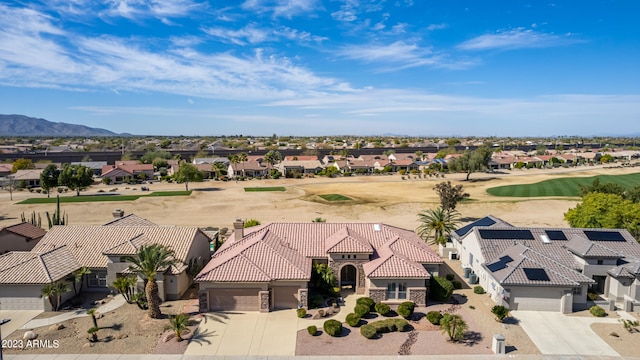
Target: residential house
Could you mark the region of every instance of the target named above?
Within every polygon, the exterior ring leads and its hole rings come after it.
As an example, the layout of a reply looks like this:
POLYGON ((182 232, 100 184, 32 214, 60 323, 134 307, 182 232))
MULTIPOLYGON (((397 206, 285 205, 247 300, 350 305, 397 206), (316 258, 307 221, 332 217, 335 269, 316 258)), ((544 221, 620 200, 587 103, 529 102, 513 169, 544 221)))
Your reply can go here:
POLYGON ((82 161, 80 162, 71 162, 71 165, 78 165, 88 167, 93 172, 94 176, 101 176, 103 167, 107 165, 107 161, 82 161))
POLYGON ((12 176, 14 184, 19 187, 35 187, 40 186, 40 176, 43 170, 44 169, 26 169, 22 170, 17 170, 12 176))
POLYGON ((292 174, 298 173, 299 174, 316 174, 323 170, 324 168, 323 164, 316 157, 315 160, 284 160, 276 165, 276 168, 283 174, 288 177, 292 177, 292 174))
POLYGON ((412 170, 418 170, 419 165, 415 162, 417 161, 415 154, 393 153, 388 156, 389 161, 389 165, 394 172, 397 171, 404 170, 408 172, 412 170))
POLYGON ((377 302, 396 304, 410 299, 419 305, 426 305, 430 276, 438 274, 442 259, 413 232, 384 224, 362 223, 276 223, 245 229, 243 221, 237 220, 234 224, 234 233, 225 242, 195 279, 199 284, 200 311, 235 310, 267 312, 273 309, 307 307, 312 267, 313 262, 327 264, 336 276, 338 286, 342 289, 369 296, 377 302))
POLYGON ((12 174, 13 164, 7 163, 0 163, 0 177, 6 177, 12 174))
POLYGON ((0 230, 0 255, 12 251, 29 251, 33 249, 38 242, 46 233, 46 231, 39 227, 33 225, 30 223, 25 222, 5 227, 0 230))
POLYGON ((638 303, 638 279, 628 281, 634 271, 633 264, 640 260, 640 246, 627 230, 618 229, 538 228, 515 227, 499 219, 490 216, 479 220, 456 231, 452 237, 451 251, 457 253, 470 283, 481 285, 496 303, 514 310, 535 310, 568 312, 587 308, 587 291, 612 296, 615 301, 627 298, 638 303))
POLYGON ((117 162, 113 165, 104 165, 102 168, 102 178, 111 178, 111 183, 115 184, 125 182, 130 178, 141 179, 152 179, 154 175, 154 168, 153 164, 143 164, 127 162, 117 162))
POLYGON ((260 177, 268 175, 270 168, 266 162, 265 162, 263 157, 255 156, 249 156, 247 161, 238 163, 230 163, 228 169, 227 174, 229 178, 233 178, 237 176, 260 177))
MULTIPOLYGON (((66 245, 57 247, 52 247, 45 251, 15 251, 0 255, 0 310, 53 310, 47 298, 41 296, 44 285, 60 281, 65 281, 72 272, 80 268, 80 264, 66 245)), ((69 291, 61 295, 63 303, 74 295, 71 286, 69 291)))

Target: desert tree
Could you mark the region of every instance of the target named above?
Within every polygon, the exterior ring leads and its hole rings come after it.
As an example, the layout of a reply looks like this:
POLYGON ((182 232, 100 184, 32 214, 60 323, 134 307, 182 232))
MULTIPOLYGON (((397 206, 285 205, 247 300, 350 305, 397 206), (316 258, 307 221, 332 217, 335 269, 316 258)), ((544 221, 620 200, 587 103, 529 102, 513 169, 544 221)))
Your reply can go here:
POLYGON ((46 167, 40 175, 40 184, 41 188, 47 192, 47 197, 50 197, 50 190, 58 186, 60 171, 55 164, 51 164, 46 167))
POLYGON ((455 210, 458 202, 470 196, 468 193, 464 192, 463 185, 460 184, 453 186, 450 181, 447 181, 436 184, 434 188, 440 199, 441 207, 446 211, 451 211, 455 210))
POLYGON ((72 190, 76 190, 76 195, 79 196, 80 195, 80 191, 85 189, 90 186, 93 182, 93 173, 91 169, 85 166, 79 165, 75 165, 65 164, 62 169, 59 175, 59 185, 65 186, 72 190))
POLYGON ((196 166, 189 163, 184 162, 179 165, 178 171, 174 174, 174 178, 176 182, 181 183, 185 183, 185 188, 188 192, 188 186, 189 182, 199 182, 203 180, 203 174, 196 166))

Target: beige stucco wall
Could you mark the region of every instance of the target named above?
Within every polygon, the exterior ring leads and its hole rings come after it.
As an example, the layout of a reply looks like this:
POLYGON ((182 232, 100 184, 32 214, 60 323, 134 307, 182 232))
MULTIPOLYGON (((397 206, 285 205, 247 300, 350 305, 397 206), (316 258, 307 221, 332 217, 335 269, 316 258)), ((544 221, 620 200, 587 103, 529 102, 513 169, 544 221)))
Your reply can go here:
POLYGON ((0 232, 0 255, 10 251, 28 251, 32 250, 41 238, 36 239, 27 241, 27 239, 21 236, 7 231, 2 231, 4 232, 0 232))

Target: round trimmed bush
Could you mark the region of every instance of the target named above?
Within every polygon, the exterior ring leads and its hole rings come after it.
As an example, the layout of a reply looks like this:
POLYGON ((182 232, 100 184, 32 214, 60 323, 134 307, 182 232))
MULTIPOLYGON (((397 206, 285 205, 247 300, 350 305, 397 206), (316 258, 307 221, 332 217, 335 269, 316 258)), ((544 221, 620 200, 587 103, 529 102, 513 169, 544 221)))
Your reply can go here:
POLYGON ((376 304, 375 305, 375 311, 381 315, 384 316, 390 315, 389 314, 391 310, 389 305, 382 303, 378 303, 376 304))
POLYGON ((410 326, 408 322, 404 319, 391 319, 394 321, 396 329, 400 332, 404 332, 409 331, 411 327, 410 326))
POLYGON ((376 327, 372 325, 367 324, 360 327, 360 334, 366 338, 371 339, 375 337, 377 333, 376 327))
POLYGON ((369 307, 369 311, 371 312, 375 311, 375 301, 372 299, 368 297, 357 298, 356 303, 358 305, 365 305, 369 307))
POLYGON ((314 325, 312 325, 307 327, 307 330, 310 335, 314 336, 316 335, 318 331, 316 326, 314 325))
POLYGON ((361 317, 363 317, 369 313, 370 311, 370 307, 364 304, 357 304, 354 309, 354 313, 361 317))
POLYGON ((438 325, 440 324, 440 320, 443 316, 441 312, 437 311, 429 311, 426 316, 427 320, 432 324, 434 325, 438 325))
POLYGON ((430 288, 430 295, 434 301, 441 301, 443 302, 448 300, 452 294, 454 289, 453 285, 450 281, 443 277, 437 276, 431 277, 430 288))
POLYGON ((324 331, 329 335, 333 337, 336 337, 340 335, 342 331, 342 324, 341 322, 336 320, 331 319, 326 321, 325 320, 323 327, 324 331))
POLYGON ((454 287, 454 289, 461 289, 462 287, 462 283, 459 281, 455 280, 453 281, 452 282, 452 283, 454 287))
POLYGON ((484 291, 483 287, 478 285, 479 286, 475 286, 473 291, 474 291, 475 294, 485 294, 485 289, 484 291))
POLYGON ((389 319, 385 320, 378 321, 371 323, 376 329, 378 333, 387 333, 396 331, 397 329, 394 319, 389 319))
POLYGON ((409 301, 401 303, 398 307, 398 314, 402 316, 404 318, 410 318, 413 314, 415 307, 415 303, 410 301, 409 301))
POLYGON ((306 313, 306 309, 302 308, 300 308, 296 310, 297 314, 297 315, 299 318, 303 318, 305 317, 307 312, 306 313))
POLYGON ((606 311, 601 307, 597 305, 593 305, 589 310, 592 315, 598 317, 603 317, 607 315, 606 311))
POLYGON ((352 313, 351 313, 346 316, 346 323, 350 326, 355 327, 359 325, 361 318, 358 314, 352 313))
POLYGON ((455 275, 453 274, 446 274, 445 278, 447 279, 445 280, 452 281, 453 281, 455 277, 455 275))

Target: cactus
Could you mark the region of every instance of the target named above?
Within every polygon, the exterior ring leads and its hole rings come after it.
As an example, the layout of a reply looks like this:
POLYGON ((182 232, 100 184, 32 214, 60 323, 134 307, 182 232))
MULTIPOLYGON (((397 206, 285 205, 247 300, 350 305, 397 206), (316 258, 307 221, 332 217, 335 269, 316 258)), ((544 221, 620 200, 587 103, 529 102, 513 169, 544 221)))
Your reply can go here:
POLYGON ((22 223, 27 222, 35 226, 40 227, 42 223, 40 213, 35 214, 37 213, 34 210, 31 215, 31 217, 29 221, 27 221, 26 217, 24 213, 24 211, 21 215, 21 221, 24 222, 22 223))
POLYGON ((66 225, 68 222, 68 217, 65 211, 65 213, 61 213, 60 210, 60 203, 59 194, 57 197, 57 202, 56 211, 55 211, 52 216, 47 210, 46 214, 48 222, 49 228, 50 229, 55 225, 66 225))

